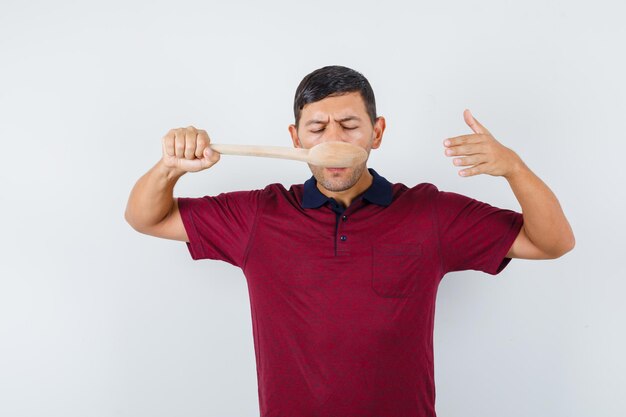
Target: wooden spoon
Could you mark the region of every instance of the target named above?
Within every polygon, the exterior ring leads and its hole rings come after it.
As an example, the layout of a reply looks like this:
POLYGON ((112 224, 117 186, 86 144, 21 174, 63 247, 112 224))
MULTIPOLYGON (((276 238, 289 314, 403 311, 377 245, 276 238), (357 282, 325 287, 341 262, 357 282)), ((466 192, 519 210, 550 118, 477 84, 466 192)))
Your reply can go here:
POLYGON ((242 145, 214 144, 210 144, 210 147, 221 154, 232 155, 254 156, 276 158, 295 160, 306 162, 313 165, 332 168, 339 168, 355 166, 366 161, 368 156, 366 151, 362 148, 345 142, 334 141, 330 142, 326 142, 316 145, 309 149, 272 146, 242 145))

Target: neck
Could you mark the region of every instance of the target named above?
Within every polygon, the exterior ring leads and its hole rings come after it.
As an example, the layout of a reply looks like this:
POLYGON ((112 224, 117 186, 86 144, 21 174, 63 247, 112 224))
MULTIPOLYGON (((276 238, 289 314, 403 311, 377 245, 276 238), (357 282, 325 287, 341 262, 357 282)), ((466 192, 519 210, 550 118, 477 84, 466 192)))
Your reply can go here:
POLYGON ((328 197, 332 198, 345 207, 349 207, 352 202, 360 195, 366 191, 371 185, 373 181, 373 177, 367 168, 366 168, 361 176, 355 185, 348 189, 343 191, 332 191, 325 189, 318 181, 317 186, 321 193, 328 197))

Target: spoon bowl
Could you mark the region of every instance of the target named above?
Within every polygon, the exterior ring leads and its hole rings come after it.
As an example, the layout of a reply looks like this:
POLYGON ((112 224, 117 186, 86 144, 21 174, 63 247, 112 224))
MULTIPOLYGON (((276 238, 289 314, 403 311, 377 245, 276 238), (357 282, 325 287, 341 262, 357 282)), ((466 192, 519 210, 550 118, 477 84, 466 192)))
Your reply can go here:
POLYGON ((341 168, 355 166, 360 164, 366 161, 368 156, 366 151, 362 148, 346 142, 333 141, 331 142, 326 142, 316 145, 309 149, 307 162, 313 165, 331 168, 341 168))

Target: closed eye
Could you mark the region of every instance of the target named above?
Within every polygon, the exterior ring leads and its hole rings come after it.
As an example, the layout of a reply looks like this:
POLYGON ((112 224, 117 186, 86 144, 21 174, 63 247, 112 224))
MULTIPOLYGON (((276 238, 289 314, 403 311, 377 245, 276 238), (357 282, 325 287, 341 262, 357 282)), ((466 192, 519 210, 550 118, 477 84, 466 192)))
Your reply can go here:
MULTIPOLYGON (((326 129, 324 127, 316 130, 312 130, 309 132, 314 133, 320 133, 326 129)), ((358 128, 358 126, 354 127, 349 127, 341 126, 346 130, 353 130, 358 128)))

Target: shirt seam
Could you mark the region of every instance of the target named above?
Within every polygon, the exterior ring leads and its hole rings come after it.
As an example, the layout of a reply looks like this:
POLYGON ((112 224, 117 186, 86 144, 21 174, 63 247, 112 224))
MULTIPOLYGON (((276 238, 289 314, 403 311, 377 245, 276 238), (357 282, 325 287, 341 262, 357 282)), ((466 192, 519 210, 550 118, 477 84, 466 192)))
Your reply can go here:
MULTIPOLYGON (((243 270, 246 266, 252 242, 255 236, 259 217, 259 212, 261 209, 261 205, 265 205, 265 200, 262 200, 257 206, 254 219, 252 228, 248 242, 247 242, 242 261, 241 269, 243 270)), ((264 192, 262 190, 261 194, 264 192)), ((259 198, 263 197, 261 195, 259 198)))
POLYGON ((442 251, 441 236, 440 224, 439 213, 439 209, 440 201, 439 203, 440 194, 437 189, 437 193, 434 207, 435 215, 434 215, 436 223, 438 250, 439 255, 440 267, 441 276, 443 277, 447 271, 445 270, 444 265, 444 252, 442 251))

